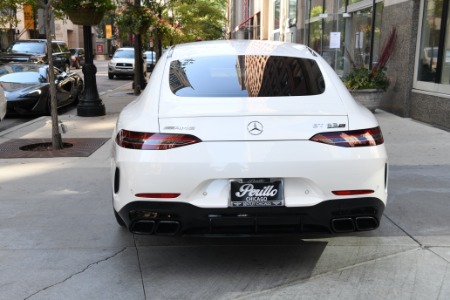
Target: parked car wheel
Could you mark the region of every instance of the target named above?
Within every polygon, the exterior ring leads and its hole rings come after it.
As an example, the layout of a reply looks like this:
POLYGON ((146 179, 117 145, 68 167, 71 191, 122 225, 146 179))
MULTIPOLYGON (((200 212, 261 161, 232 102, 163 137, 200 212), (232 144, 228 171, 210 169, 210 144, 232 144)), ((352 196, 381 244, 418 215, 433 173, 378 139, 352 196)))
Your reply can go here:
POLYGON ((114 78, 114 74, 108 73, 108 77, 109 79, 113 79, 114 78))

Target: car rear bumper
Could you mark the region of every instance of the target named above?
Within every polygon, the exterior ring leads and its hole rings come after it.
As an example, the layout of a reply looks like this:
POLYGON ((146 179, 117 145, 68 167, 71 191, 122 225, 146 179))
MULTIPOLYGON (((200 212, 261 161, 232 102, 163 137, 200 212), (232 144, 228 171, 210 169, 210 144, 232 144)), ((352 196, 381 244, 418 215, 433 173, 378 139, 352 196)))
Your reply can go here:
POLYGON ((230 182, 244 178, 254 179, 259 178, 279 179, 283 181, 284 205, 288 207, 310 207, 327 200, 350 198, 347 196, 337 195, 332 191, 349 190, 372 190, 373 193, 358 197, 375 197, 386 203, 387 193, 387 157, 383 146, 350 149, 325 145, 308 141, 262 141, 258 142, 205 142, 189 146, 163 151, 125 149, 115 145, 112 154, 112 178, 118 178, 113 184, 116 191, 113 195, 115 210, 119 211, 130 202, 139 201, 167 201, 188 203, 201 208, 228 208, 230 198, 230 182), (179 197, 167 200, 136 197, 143 193, 179 193, 179 197))
POLYGON ((353 199, 329 200, 310 207, 269 207, 247 208, 243 207, 235 208, 200 208, 188 203, 172 202, 168 203, 162 202, 156 202, 138 201, 129 203, 118 212, 131 232, 138 234, 167 235, 212 234, 248 234, 253 235, 282 233, 305 234, 330 234, 371 230, 378 228, 385 206, 380 199, 368 197, 353 199))

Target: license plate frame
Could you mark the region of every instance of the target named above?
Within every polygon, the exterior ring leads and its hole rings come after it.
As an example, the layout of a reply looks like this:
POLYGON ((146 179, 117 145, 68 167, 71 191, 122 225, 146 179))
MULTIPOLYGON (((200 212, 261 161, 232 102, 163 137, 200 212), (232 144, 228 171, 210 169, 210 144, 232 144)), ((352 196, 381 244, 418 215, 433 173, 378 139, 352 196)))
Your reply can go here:
POLYGON ((284 206, 284 183, 283 179, 277 178, 252 178, 248 179, 238 179, 230 180, 230 192, 229 207, 277 207, 284 206))

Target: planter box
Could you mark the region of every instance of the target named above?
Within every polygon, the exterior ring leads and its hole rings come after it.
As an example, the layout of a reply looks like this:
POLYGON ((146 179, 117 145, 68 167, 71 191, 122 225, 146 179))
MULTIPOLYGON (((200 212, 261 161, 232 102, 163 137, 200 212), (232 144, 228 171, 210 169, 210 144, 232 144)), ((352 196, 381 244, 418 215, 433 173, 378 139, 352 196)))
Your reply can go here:
POLYGON ((366 107, 372 112, 374 113, 376 108, 378 108, 381 102, 384 92, 383 90, 373 89, 366 89, 364 90, 354 90, 350 91, 351 94, 355 100, 361 104, 366 107))

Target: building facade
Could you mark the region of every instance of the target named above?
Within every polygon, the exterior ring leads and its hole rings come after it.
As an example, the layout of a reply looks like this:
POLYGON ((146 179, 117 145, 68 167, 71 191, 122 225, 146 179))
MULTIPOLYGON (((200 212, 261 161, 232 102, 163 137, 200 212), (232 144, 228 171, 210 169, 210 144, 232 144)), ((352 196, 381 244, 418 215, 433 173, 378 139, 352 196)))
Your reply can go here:
POLYGON ((354 64, 370 68, 377 63, 380 50, 395 27, 397 33, 397 41, 392 55, 387 65, 387 71, 391 84, 383 99, 381 108, 403 117, 408 117, 450 130, 450 0, 238 0, 230 0, 228 38, 233 39, 267 39, 306 44, 322 55, 341 77, 349 72, 354 64))
MULTIPOLYGON (((38 11, 33 12, 31 6, 26 4, 17 7, 15 11, 10 13, 15 13, 17 24, 7 24, 3 29, 0 25, 0 51, 5 51, 8 46, 15 40, 20 39, 24 39, 45 38, 45 32, 39 23, 44 23, 38 21, 43 18, 38 11)), ((83 26, 76 25, 71 22, 69 18, 62 20, 55 19, 52 30, 54 39, 66 42, 69 48, 84 48, 83 26)), ((103 56, 107 57, 111 51, 112 38, 107 39, 105 35, 105 23, 100 26, 92 26, 92 38, 93 44, 97 58, 103 56)))

